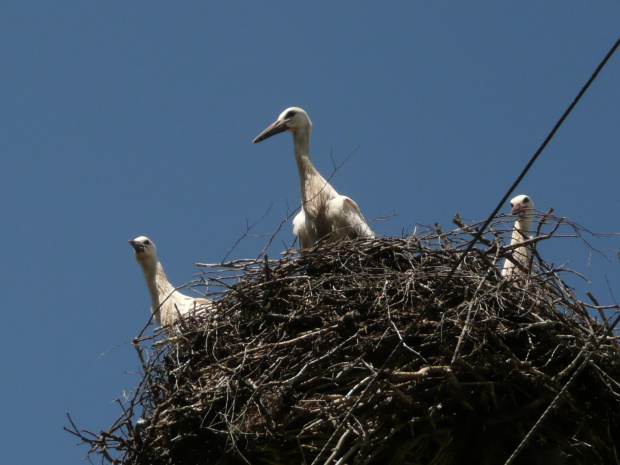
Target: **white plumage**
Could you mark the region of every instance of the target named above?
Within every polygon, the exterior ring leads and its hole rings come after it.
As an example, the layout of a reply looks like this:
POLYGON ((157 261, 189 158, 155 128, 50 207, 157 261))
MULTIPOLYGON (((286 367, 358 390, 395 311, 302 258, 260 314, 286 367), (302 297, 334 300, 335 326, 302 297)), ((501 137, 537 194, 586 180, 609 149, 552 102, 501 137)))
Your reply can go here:
MULTIPOLYGON (((516 215, 517 217, 514 225, 510 244, 513 245, 528 240, 532 231, 534 204, 530 197, 526 195, 518 195, 511 200, 511 215, 516 215)), ((522 246, 512 250, 512 257, 528 271, 531 269, 532 254, 530 246, 522 246)), ((526 272, 506 258, 502 271, 502 276, 509 277, 515 275, 524 275, 526 272)))
POLYGON ((312 163, 310 155, 309 146, 312 124, 307 114, 302 108, 292 107, 283 111, 276 121, 268 127, 254 139, 253 143, 259 142, 279 133, 287 131, 292 132, 294 144, 294 152, 297 164, 301 187, 302 209, 293 221, 293 229, 295 234, 299 236, 301 248, 306 248, 312 246, 321 239, 326 237, 333 238, 374 237, 374 234, 366 222, 358 206, 351 198, 341 195, 321 176, 312 163))
POLYGON ((212 306, 212 301, 202 298, 194 298, 181 294, 168 280, 162 266, 157 257, 155 244, 147 237, 141 236, 129 241, 135 252, 135 257, 142 269, 151 298, 151 310, 158 325, 165 326, 173 323, 183 316, 191 312, 208 309, 212 306))

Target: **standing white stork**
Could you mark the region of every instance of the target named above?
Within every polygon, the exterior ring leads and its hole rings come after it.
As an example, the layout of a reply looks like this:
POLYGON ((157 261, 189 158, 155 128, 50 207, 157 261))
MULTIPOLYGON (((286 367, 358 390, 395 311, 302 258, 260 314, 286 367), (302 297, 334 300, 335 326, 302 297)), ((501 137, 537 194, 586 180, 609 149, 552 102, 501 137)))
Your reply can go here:
POLYGON ((196 310, 200 311, 211 307, 212 301, 202 298, 193 298, 180 293, 168 280, 163 268, 157 257, 155 244, 147 237, 141 236, 128 241, 134 250, 136 259, 141 266, 152 301, 151 310, 158 325, 165 326, 174 323, 181 317, 196 310))
POLYGON ((302 209, 293 221, 293 229, 295 234, 299 236, 301 248, 309 248, 323 238, 335 238, 374 237, 374 234, 366 222, 358 206, 351 198, 341 195, 321 176, 312 163, 310 155, 309 146, 312 124, 308 115, 302 108, 292 107, 283 111, 275 122, 268 127, 254 139, 252 143, 257 143, 277 134, 287 131, 292 132, 294 144, 294 152, 297 164, 301 187, 302 209))
MULTIPOLYGON (((518 195, 511 200, 511 215, 516 215, 517 219, 515 221, 510 244, 513 245, 528 240, 532 231, 534 203, 528 195, 518 195)), ((531 246, 522 246, 511 251, 513 258, 529 272, 531 267, 532 257, 531 246)), ((526 272, 506 258, 502 271, 502 276, 509 277, 515 275, 525 275, 526 272)))

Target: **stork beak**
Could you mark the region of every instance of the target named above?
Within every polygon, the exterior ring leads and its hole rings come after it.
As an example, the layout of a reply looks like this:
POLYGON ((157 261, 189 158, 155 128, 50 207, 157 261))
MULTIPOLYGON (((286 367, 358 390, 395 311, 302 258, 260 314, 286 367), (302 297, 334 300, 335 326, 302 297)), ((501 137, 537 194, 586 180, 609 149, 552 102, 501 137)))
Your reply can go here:
POLYGON ((141 244, 136 243, 134 240, 128 240, 129 244, 132 246, 135 251, 136 252, 140 252, 144 251, 144 246, 141 244))
POLYGON ((523 204, 521 203, 516 203, 511 210, 511 215, 518 216, 519 216, 524 212, 525 208, 523 204))
POLYGON ((289 129, 286 120, 278 120, 272 124, 268 127, 256 137, 253 141, 253 143, 257 143, 266 139, 272 136, 286 131, 289 129))

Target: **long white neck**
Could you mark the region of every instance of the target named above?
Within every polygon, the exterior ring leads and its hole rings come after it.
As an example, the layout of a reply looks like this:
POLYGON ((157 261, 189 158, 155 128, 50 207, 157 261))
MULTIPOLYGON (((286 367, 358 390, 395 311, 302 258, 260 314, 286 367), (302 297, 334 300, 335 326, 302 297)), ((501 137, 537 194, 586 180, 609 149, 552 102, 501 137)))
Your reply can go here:
POLYGON ((309 148, 310 133, 311 129, 299 129, 293 133, 294 145, 294 151, 297 164, 301 190, 302 202, 304 205, 304 209, 310 217, 315 217, 321 214, 327 201, 338 195, 334 188, 327 182, 314 166, 311 160, 309 148))
MULTIPOLYGON (((523 218, 519 217, 515 222, 511 238, 511 244, 519 243, 529 239, 531 232, 532 224, 533 220, 531 214, 526 214, 523 218)), ((515 249, 512 253, 513 258, 519 262, 525 269, 529 271, 531 267, 531 258, 532 252, 529 246, 522 246, 515 249)), ((506 258, 502 271, 502 276, 525 275, 524 271, 506 258)))
MULTIPOLYGON (((149 260, 147 261, 140 261, 141 266, 152 301, 152 311, 154 311, 160 307, 161 303, 167 299, 175 290, 174 286, 169 282, 162 266, 160 262, 155 260, 149 260)), ((173 296, 169 298, 175 298, 173 296)))
POLYGON ((320 190, 324 186, 325 182, 321 175, 314 166, 311 160, 309 147, 310 135, 311 132, 309 128, 298 128, 293 134, 294 148, 294 152, 297 164, 301 190, 302 202, 305 204, 308 200, 309 191, 308 186, 313 183, 317 183, 321 184, 320 190))
POLYGON ((531 233, 532 226, 533 220, 531 215, 527 214, 523 217, 519 217, 515 222, 512 234, 511 240, 511 244, 522 242, 528 239, 531 233))

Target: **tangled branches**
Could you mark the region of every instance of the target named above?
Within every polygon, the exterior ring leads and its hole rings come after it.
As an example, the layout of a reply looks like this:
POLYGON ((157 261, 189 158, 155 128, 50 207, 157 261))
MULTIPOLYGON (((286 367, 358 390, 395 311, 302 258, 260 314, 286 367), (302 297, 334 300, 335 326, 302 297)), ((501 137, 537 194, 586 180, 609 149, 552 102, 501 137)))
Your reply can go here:
MULTIPOLYGON (((112 464, 415 464, 504 463, 550 404, 556 403, 513 463, 620 463, 620 347, 606 326, 596 321, 551 268, 538 259, 531 275, 515 280, 501 279, 496 264, 510 253, 510 247, 501 244, 493 230, 463 261, 445 286, 438 288, 463 250, 476 226, 465 227, 457 217, 458 230, 446 233, 436 228, 419 237, 346 241, 319 245, 300 254, 289 253, 279 260, 240 261, 223 266, 202 265, 205 281, 223 287, 214 312, 181 320, 172 336, 134 340, 144 377, 125 404, 119 420, 104 433, 90 434, 72 425, 69 430, 91 446, 91 453, 112 464), (563 395, 557 396, 586 353, 590 359, 563 395)), ((551 237, 540 233, 533 243, 551 237)))

